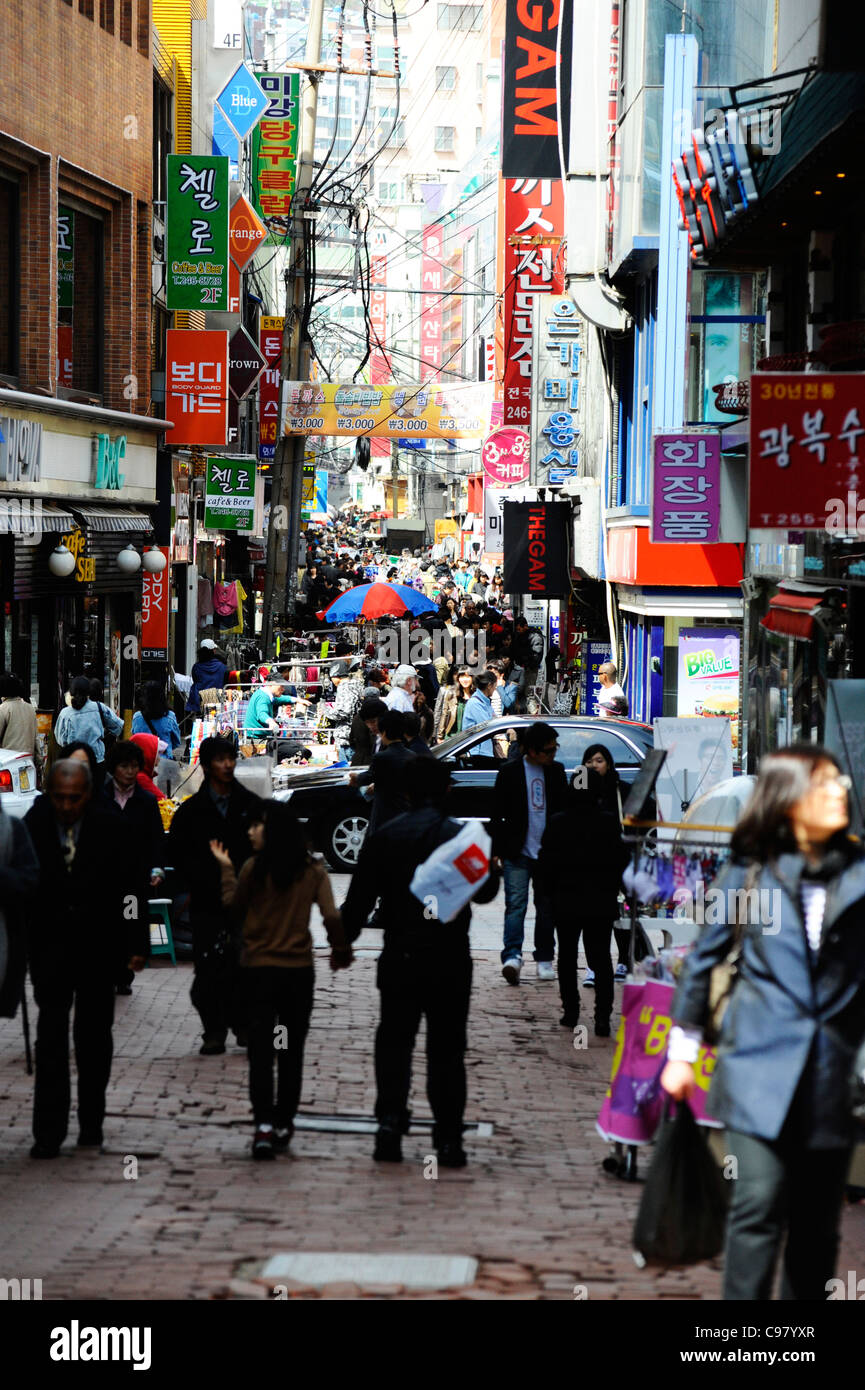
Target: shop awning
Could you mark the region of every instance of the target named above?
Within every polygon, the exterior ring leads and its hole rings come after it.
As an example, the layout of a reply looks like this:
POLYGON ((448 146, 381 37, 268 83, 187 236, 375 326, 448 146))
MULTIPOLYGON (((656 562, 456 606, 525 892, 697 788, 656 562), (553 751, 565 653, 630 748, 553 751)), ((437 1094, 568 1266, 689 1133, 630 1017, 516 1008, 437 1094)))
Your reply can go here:
POLYGON ((117 510, 99 507, 76 507, 76 513, 91 531, 100 532, 147 531, 152 530, 152 520, 146 513, 127 510, 117 510))
POLYGON ((818 614, 824 604, 825 592, 821 590, 812 593, 792 592, 782 591, 770 600, 769 611, 760 624, 769 631, 783 636, 810 641, 814 634, 818 614))
POLYGON ((26 535, 32 535, 37 526, 43 533, 60 534, 74 530, 77 524, 71 513, 44 503, 40 499, 28 495, 23 497, 0 497, 0 533, 6 531, 19 532, 26 535))

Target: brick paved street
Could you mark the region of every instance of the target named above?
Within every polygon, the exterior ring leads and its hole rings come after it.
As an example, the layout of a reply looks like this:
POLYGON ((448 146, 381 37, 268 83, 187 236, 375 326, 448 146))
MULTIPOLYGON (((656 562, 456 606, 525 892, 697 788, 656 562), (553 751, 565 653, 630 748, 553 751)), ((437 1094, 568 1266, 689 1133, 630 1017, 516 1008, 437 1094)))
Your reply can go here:
MULTIPOLYGON (((266 1282, 254 1282, 262 1263, 279 1252, 351 1251, 463 1255, 479 1261, 475 1284, 448 1296, 473 1298, 572 1299, 574 1284, 585 1285, 589 1299, 717 1299, 718 1268, 662 1273, 636 1269, 628 1240, 640 1189, 605 1177, 599 1166, 608 1149, 594 1130, 614 1043, 590 1037, 587 1051, 575 1051, 570 1034, 558 1026, 557 986, 538 983, 529 959, 519 990, 500 979, 498 944, 502 899, 477 912, 473 935, 475 979, 470 1027, 468 1119, 493 1131, 467 1137, 469 1168, 425 1179, 423 1158, 432 1152, 428 1130, 409 1135, 401 1168, 373 1164, 371 1135, 300 1128, 290 1156, 264 1166, 251 1163, 245 1053, 232 1047, 224 1057, 199 1058, 199 1022, 188 1001, 191 967, 158 965, 139 977, 132 998, 118 1000, 113 1074, 104 1155, 78 1153, 69 1141, 57 1162, 37 1163, 28 1159, 32 1081, 25 1075, 20 1020, 0 1022, 0 1198, 3 1234, 3 1277, 42 1278, 44 1299, 268 1297, 266 1282)), ((302 1117, 371 1116, 374 1098, 371 1053, 376 1008, 374 935, 367 932, 352 970, 332 977, 323 948, 317 951, 317 989, 302 1101, 302 1117)), ((865 1206, 845 1209, 841 1270, 865 1268, 865 1206)), ((417 1063, 412 1104, 417 1120, 430 1116, 417 1063)), ((383 1286, 364 1296, 442 1297, 383 1286)), ((324 1296, 357 1296, 356 1284, 325 1286, 324 1296)), ((585 1016, 591 1019, 591 991, 583 991, 585 1016)), ((308 1288, 300 1296, 318 1297, 323 1290, 308 1288)), ((340 901, 346 879, 335 884, 340 901)))

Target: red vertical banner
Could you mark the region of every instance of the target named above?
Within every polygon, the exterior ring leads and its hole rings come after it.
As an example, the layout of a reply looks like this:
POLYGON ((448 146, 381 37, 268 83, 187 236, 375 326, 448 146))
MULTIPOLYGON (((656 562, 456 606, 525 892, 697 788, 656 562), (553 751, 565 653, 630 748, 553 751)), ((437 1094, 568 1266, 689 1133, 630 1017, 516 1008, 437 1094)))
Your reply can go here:
POLYGON ((57 383, 58 387, 73 388, 73 324, 57 323, 57 383))
MULTIPOLYGON (((387 275, 386 237, 381 233, 377 233, 373 244, 374 252, 370 260, 370 317, 372 328, 372 347, 370 363, 370 382, 374 386, 390 382, 392 378, 391 364, 387 351, 387 296, 384 289, 387 275)), ((390 441, 383 438, 371 438, 370 443, 371 456, 384 457, 390 454, 390 441)))
POLYGON ((142 595, 141 656, 143 660, 168 660, 170 578, 168 547, 159 547, 167 565, 159 572, 153 573, 145 570, 143 576, 142 595))
POLYGON ((532 345, 532 324, 536 298, 540 295, 562 295, 565 290, 564 200, 561 179, 528 179, 504 180, 503 214, 500 220, 503 318, 497 344, 500 352, 497 375, 502 384, 503 424, 529 430, 531 421, 532 345))
POLYGON ((607 131, 609 155, 609 176, 607 190, 607 245, 608 259, 613 255, 613 231, 618 202, 619 176, 618 121, 620 70, 621 0, 612 0, 611 11, 610 46, 607 131))
POLYGON ((420 324, 421 380, 438 379, 442 363, 443 322, 442 309, 445 268, 443 262, 444 239, 442 229, 438 224, 424 226, 422 233, 422 286, 420 324))
POLYGON ((261 316, 259 327, 259 348, 268 365, 259 379, 259 437, 258 458, 263 461, 274 460, 278 434, 279 386, 284 321, 283 317, 261 316))
POLYGON ((186 444, 224 446, 227 441, 229 334, 223 330, 170 330, 166 334, 166 418, 174 422, 169 436, 170 447, 186 444))

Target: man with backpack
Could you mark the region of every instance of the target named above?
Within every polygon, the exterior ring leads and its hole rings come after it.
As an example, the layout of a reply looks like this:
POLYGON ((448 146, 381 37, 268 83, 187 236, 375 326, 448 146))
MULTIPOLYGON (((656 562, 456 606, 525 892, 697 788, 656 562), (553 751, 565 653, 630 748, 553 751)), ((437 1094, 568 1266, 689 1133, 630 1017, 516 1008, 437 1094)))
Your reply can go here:
MULTIPOLYGON (((379 1161, 398 1162, 402 1159, 401 1136, 408 1132, 412 1053, 422 1015, 427 1027, 427 1092, 434 1119, 433 1141, 442 1167, 465 1167, 466 1160, 462 1139, 466 1092, 464 1057, 472 974, 469 940, 470 898, 449 922, 438 919, 435 892, 418 899, 410 887, 416 871, 442 845, 459 834, 464 827, 447 816, 446 803, 451 776, 445 764, 433 758, 416 758, 404 772, 409 808, 365 841, 342 912, 347 940, 354 941, 363 929, 377 898, 381 898, 377 921, 384 924, 384 948, 378 962, 377 982, 381 997, 381 1015, 375 1043, 378 1133, 373 1157, 379 1161)), ((498 891, 499 874, 493 870, 472 896, 476 902, 490 902, 498 891)))

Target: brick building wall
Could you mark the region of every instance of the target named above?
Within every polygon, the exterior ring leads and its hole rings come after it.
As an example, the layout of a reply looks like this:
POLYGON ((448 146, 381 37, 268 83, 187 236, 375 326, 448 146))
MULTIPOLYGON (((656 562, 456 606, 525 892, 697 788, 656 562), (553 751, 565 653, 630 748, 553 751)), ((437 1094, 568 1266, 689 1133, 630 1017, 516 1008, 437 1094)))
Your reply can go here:
POLYGON ((147 413, 149 403, 150 221, 152 166, 152 125, 151 0, 3 0, 3 80, 0 84, 0 171, 18 182, 20 206, 20 312, 18 385, 57 394, 57 305, 56 218, 59 201, 102 223, 102 343, 92 342, 89 303, 98 266, 81 267, 81 324, 76 323, 73 341, 87 319, 87 343, 78 337, 79 359, 72 379, 76 389, 89 390, 95 363, 101 362, 101 399, 106 408, 147 413))

